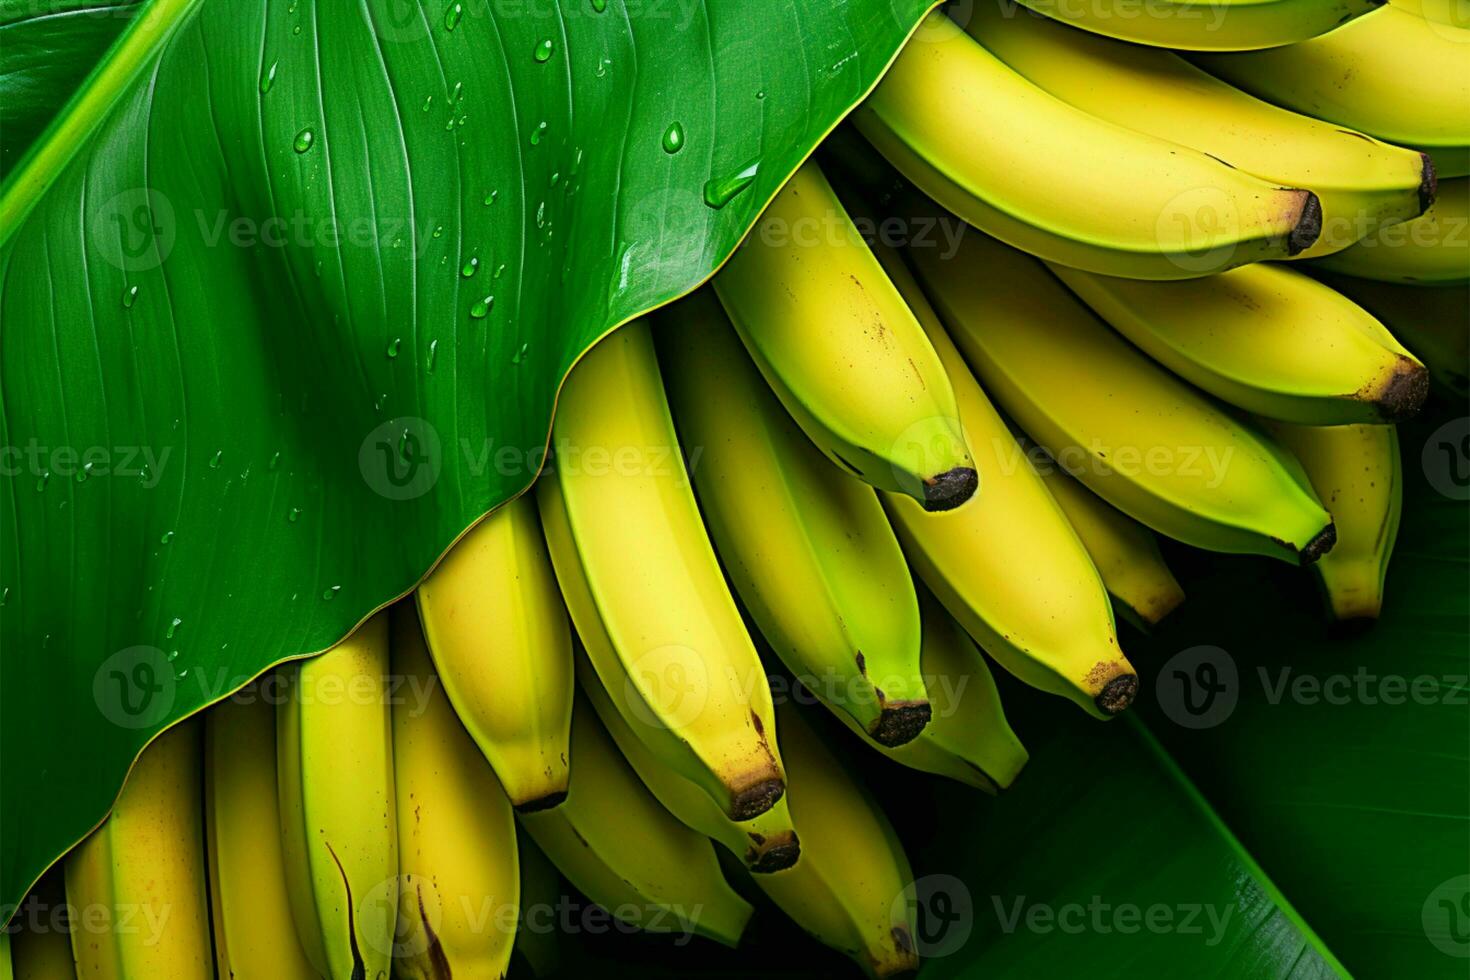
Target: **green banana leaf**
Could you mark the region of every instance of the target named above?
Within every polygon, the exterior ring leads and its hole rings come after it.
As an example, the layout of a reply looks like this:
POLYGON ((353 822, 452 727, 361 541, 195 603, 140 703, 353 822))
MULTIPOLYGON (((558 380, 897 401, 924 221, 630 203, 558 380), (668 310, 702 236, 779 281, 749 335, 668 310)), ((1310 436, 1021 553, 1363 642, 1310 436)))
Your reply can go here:
POLYGON ((606 331, 693 288, 717 268, 795 167, 875 82, 932 0, 861 0, 833 5, 764 0, 521 0, 509 5, 476 0, 150 0, 92 74, 84 70, 89 44, 56 42, 55 77, 88 80, 0 187, 0 438, 6 452, 0 484, 1 807, 0 902, 13 903, 44 868, 104 818, 134 756, 160 729, 224 696, 273 663, 327 649, 375 610, 411 589, 465 528, 530 484, 541 463, 557 388, 576 359, 606 331))

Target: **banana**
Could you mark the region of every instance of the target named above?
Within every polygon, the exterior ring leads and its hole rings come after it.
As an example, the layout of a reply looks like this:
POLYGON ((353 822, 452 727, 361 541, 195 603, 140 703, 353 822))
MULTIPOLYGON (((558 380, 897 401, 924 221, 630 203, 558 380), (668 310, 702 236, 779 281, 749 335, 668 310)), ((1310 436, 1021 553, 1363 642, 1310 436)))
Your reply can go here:
POLYGON ((66 857, 64 869, 67 904, 82 918, 73 921, 72 950, 78 976, 90 980, 132 980, 136 978, 207 977, 213 973, 201 798, 201 752, 199 723, 191 718, 162 733, 140 754, 107 820, 66 857))
POLYGON ((557 975, 560 965, 560 943, 557 920, 561 896, 560 876, 553 864, 525 832, 516 835, 520 880, 520 905, 513 951, 515 955, 529 967, 532 975, 539 978, 557 975))
POLYGON ((930 719, 931 710, 920 667, 921 625, 911 575, 874 491, 825 460, 768 391, 712 295, 702 291, 666 310, 657 333, 668 393, 682 443, 705 450, 693 472, 705 520, 723 564, 744 605, 785 664, 837 712, 845 712, 880 744, 899 745, 917 736, 930 719))
POLYGON ((13 967, 11 935, 8 931, 0 930, 0 980, 14 980, 14 971, 13 967))
MULTIPOLYGON (((1337 273, 1377 280, 1439 286, 1463 285, 1470 281, 1470 177, 1462 177, 1440 183, 1438 196, 1423 217, 1382 228, 1345 250, 1319 260, 1318 265, 1337 273)), ((1466 40, 1470 43, 1470 31, 1466 31, 1466 40)))
POLYGON ((941 14, 932 12, 854 119, 859 130, 904 175, 935 200, 971 224, 1023 250, 1076 268, 1129 278, 1176 279, 1206 275, 1249 262, 1298 254, 1314 243, 1320 231, 1321 205, 1310 191, 1277 187, 1199 152, 1097 118, 1058 99, 1007 66, 941 14))
POLYGON ((1154 626, 1177 607, 1185 597, 1182 588, 1165 562, 1155 537, 1150 530, 1110 505, 1063 472, 1038 447, 1027 456, 1081 540, 1119 609, 1141 630, 1154 626))
POLYGON ((651 932, 696 933, 735 947, 753 911, 725 882, 710 840, 677 821, 644 787, 600 725, 590 705, 580 700, 574 707, 572 729, 573 766, 567 799, 557 808, 518 814, 521 826, 576 888, 622 921, 651 932))
POLYGON ((885 494, 886 509, 913 568, 979 645, 1014 675, 1031 686, 1070 698, 1095 717, 1107 718, 1127 708, 1139 686, 1136 673, 1118 647, 1111 607, 1102 581, 1077 536, 967 368, 915 280, 896 253, 879 248, 890 276, 903 294, 941 358, 956 394, 968 442, 975 449, 981 488, 972 502, 944 514, 927 514, 906 498, 885 494))
POLYGON ((57 865, 46 872, 16 912, 10 926, 14 933, 0 932, 10 943, 9 957, 14 980, 76 980, 76 969, 72 951, 63 877, 63 866, 57 865))
POLYGON ((714 279, 714 288, 761 373, 808 436, 835 462, 876 487, 909 494, 932 511, 958 506, 975 491, 975 470, 959 431, 953 398, 934 353, 858 233, 815 161, 800 168, 770 205, 746 241, 714 279))
POLYGON ((1458 28, 1470 28, 1470 0, 1388 0, 1393 6, 1437 24, 1451 26, 1458 28))
POLYGON ((1313 425, 1399 421, 1416 415, 1428 394, 1429 372, 1379 322, 1355 303, 1299 272, 1281 265, 1260 264, 1195 281, 1156 283, 1105 277, 1053 265, 1050 270, 1101 317, 1152 358, 1192 384, 1233 405, 1267 417, 1313 425))
POLYGON ((281 828, 290 906, 298 938, 316 972, 332 980, 387 977, 394 945, 398 896, 398 861, 388 676, 390 667, 387 614, 378 613, 330 651, 281 669, 285 696, 277 708, 277 773, 281 828))
POLYGON ((453 977, 502 977, 507 973, 516 931, 519 896, 519 874, 514 815, 509 800, 492 769, 454 711, 446 690, 440 690, 414 607, 403 602, 392 610, 391 664, 394 676, 405 679, 409 696, 398 699, 392 708, 393 755, 400 874, 398 923, 393 976, 413 980, 449 980, 453 977))
POLYGON ((1316 277, 1361 305, 1382 322, 1429 368, 1434 382, 1452 396, 1462 399, 1470 397, 1470 330, 1466 329, 1467 312, 1470 308, 1470 291, 1463 287, 1428 288, 1360 279, 1317 271, 1316 277))
POLYGON ((1352 425, 1332 427, 1310 427, 1267 421, 1267 427, 1302 463, 1331 514, 1338 531, 1338 545, 1313 567, 1323 590, 1329 617, 1342 624, 1377 620, 1382 603, 1384 581, 1398 529, 1402 505, 1403 480, 1397 432, 1393 425, 1352 425))
POLYGON ((853 959, 869 976, 884 977, 916 971, 919 965, 914 943, 915 925, 913 907, 905 898, 915 879, 903 848, 881 808, 850 774, 792 702, 784 701, 778 708, 779 733, 790 759, 790 806, 803 840, 803 855, 793 868, 755 878, 758 884, 789 917, 814 938, 853 959))
POLYGON ((205 712, 205 807, 216 975, 243 980, 317 980, 318 975, 298 940, 292 918, 282 842, 276 829, 280 827, 277 781, 276 712, 257 684, 205 712))
MULTIPOLYGON (((1255 49, 1290 44, 1331 31, 1340 24, 1373 10, 1382 0, 1182 0, 1154 0, 1141 6, 1122 0, 1098 0, 1092 3, 1078 3, 1067 0, 1018 0, 1030 8, 1085 30, 1139 44, 1168 48, 1230 51, 1255 49)), ((997 6, 1010 11, 1006 17, 1015 17, 1014 4, 999 0, 997 6)))
POLYGON ((1191 57, 1206 70, 1267 101, 1395 143, 1430 153, 1440 178, 1470 175, 1470 29, 1429 21, 1390 4, 1317 38, 1268 50, 1226 54, 1199 54, 1191 57))
POLYGON ((425 637, 441 682, 453 708, 493 768, 513 805, 522 810, 555 805, 566 793, 573 677, 568 617, 549 562, 534 500, 524 495, 508 503, 466 534, 416 592, 425 637))
MULTIPOLYGON (((1171 51, 1129 45, 1028 13, 1005 15, 1000 6, 981 2, 966 21, 966 30, 997 58, 1057 98, 1109 122, 1205 152, 1259 178, 1285 186, 1310 188, 1318 197, 1323 212, 1321 237, 1297 258, 1305 258, 1340 250, 1385 224, 1419 216, 1434 198, 1437 177, 1427 154, 1388 144, 1264 102, 1206 73, 1171 51)), ((1328 6, 1279 1, 1259 6, 1328 6)))
MULTIPOLYGON (((619 712, 608 693, 602 686, 584 652, 577 657, 577 670, 582 690, 624 758, 653 796, 682 823, 721 844, 753 873, 761 875, 785 869, 799 861, 800 838, 792 825, 787 801, 784 797, 771 809, 750 821, 739 823, 732 822, 699 787, 659 761, 619 712)), ((590 642, 605 642, 598 637, 590 642)))

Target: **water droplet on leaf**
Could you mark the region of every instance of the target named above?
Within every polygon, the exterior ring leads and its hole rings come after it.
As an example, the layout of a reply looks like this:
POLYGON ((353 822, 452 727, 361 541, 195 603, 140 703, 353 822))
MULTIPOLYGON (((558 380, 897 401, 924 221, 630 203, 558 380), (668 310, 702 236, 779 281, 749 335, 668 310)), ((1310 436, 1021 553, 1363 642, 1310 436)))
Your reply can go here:
POLYGON ((310 150, 314 144, 314 133, 309 127, 300 131, 297 135, 293 143, 293 148, 297 154, 303 154, 310 150))
POLYGON ((669 154, 674 154, 683 148, 685 141, 685 135, 682 125, 677 121, 670 124, 664 133, 662 139, 662 146, 664 151, 669 154))

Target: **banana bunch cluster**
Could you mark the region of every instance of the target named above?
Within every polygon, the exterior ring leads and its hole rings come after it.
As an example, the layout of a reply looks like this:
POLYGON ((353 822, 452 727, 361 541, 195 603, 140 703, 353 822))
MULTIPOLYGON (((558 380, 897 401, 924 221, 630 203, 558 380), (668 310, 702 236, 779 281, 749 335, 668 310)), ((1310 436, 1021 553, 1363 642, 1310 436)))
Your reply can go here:
POLYGON ((6 955, 28 977, 497 978, 517 951, 539 973, 555 967, 559 874, 628 926, 739 944, 757 902, 768 902, 872 976, 917 967, 910 864, 883 812, 848 766, 864 751, 995 794, 1015 780, 1028 756, 1006 720, 987 661, 1103 720, 1128 708, 1140 683, 1119 642, 1114 610, 1146 630, 1184 599, 1155 535, 1214 552, 1268 556, 1315 569, 1332 620, 1376 618, 1402 503, 1396 423, 1417 413, 1435 382, 1464 395, 1470 262, 1470 30, 1435 1, 1221 0, 1127 18, 1027 1, 1073 24, 981 3, 962 24, 932 13, 846 130, 794 176, 711 286, 602 340, 568 377, 553 427, 554 460, 531 491, 472 527, 414 593, 320 657, 286 666, 146 748, 108 820, 64 860, 65 901, 88 915, 67 935, 19 935, 6 955), (852 735, 774 691, 771 678, 798 684, 852 735))

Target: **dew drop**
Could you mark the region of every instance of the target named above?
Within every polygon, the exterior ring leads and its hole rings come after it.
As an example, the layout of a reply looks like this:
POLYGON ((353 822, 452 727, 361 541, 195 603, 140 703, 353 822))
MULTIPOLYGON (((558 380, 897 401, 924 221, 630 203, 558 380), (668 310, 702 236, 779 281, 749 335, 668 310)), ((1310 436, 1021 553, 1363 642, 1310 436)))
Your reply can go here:
POLYGON ((174 617, 171 622, 166 631, 165 636, 166 639, 172 639, 182 622, 181 618, 174 617))
POLYGON ((293 35, 298 36, 302 33, 302 29, 301 25, 296 25, 292 30, 293 35))
POLYGON ((736 173, 725 177, 711 179, 704 185, 703 194, 705 204, 712 209, 721 209, 753 183, 758 171, 759 161, 746 166, 736 173))
POLYGON ((325 590, 322 595, 323 600, 330 600, 336 596, 340 591, 342 587, 339 585, 334 585, 325 590))
POLYGON ((401 349, 401 338, 393 338, 386 347, 386 356, 391 359, 398 357, 401 349))
POLYGON ((293 148, 297 154, 303 154, 310 150, 314 144, 314 133, 309 127, 300 131, 297 135, 293 143, 293 148))
POLYGON ((89 477, 94 466, 94 462, 85 462, 81 468, 76 474, 76 482, 81 483, 86 481, 89 477))
POLYGON ((422 106, 422 110, 428 113, 431 109, 433 101, 433 94, 427 96, 422 106))
POLYGON ((459 2, 455 2, 447 9, 445 16, 445 26, 446 30, 451 32, 455 30, 462 18, 463 14, 463 5, 459 2))
POLYGON ((680 123, 676 121, 670 124, 663 134, 662 141, 663 150, 669 154, 674 154, 683 148, 685 141, 684 129, 680 123))
POLYGON ((483 200, 484 205, 488 207, 494 204, 498 196, 498 190, 490 190, 486 195, 483 200))
POLYGON ((606 10, 607 0, 591 0, 591 5, 594 12, 601 13, 606 10))
POLYGON ((546 224, 545 210, 546 206, 544 200, 538 204, 535 220, 538 228, 544 228, 546 224))
POLYGON ((464 264, 461 269, 461 275, 465 278, 472 278, 476 273, 479 266, 479 260, 477 256, 471 256, 464 264))
POLYGON ((433 372, 435 368, 437 356, 437 349, 439 341, 435 339, 429 345, 428 353, 427 368, 429 372, 433 372))
POLYGON ((37 492, 43 491, 46 487, 49 481, 51 475, 49 470, 45 470, 38 478, 36 482, 35 488, 37 492))
POLYGON ((437 239, 441 238, 445 229, 442 224, 436 226, 433 232, 433 237, 437 239))
POLYGON ((273 85, 277 75, 278 62, 273 62, 262 76, 259 82, 259 92, 263 95, 269 92, 273 85))
POLYGON ((160 538, 160 543, 166 545, 171 543, 175 535, 174 531, 170 530, 163 533, 160 538))
POLYGON ((475 302, 470 309, 469 314, 473 319, 483 319, 490 313, 493 308, 494 302, 494 297, 487 295, 482 299, 475 302))
POLYGON ((512 363, 516 365, 522 364, 528 354, 529 343, 522 343, 519 349, 512 357, 512 363))
POLYGON ((545 38, 538 43, 535 48, 533 54, 534 60, 538 63, 545 63, 550 60, 554 52, 554 46, 553 41, 549 38, 545 38))
POLYGON ((277 470, 280 460, 281 454, 278 450, 272 456, 268 464, 268 469, 272 471, 277 470))
POLYGON ((122 304, 125 309, 131 309, 135 302, 139 292, 139 288, 136 284, 124 291, 122 299, 122 304))
POLYGON ((538 145, 544 137, 548 129, 548 123, 542 120, 532 132, 530 136, 530 143, 533 145, 538 145))
POLYGON ((493 278, 498 280, 506 270, 506 264, 501 262, 497 267, 494 273, 493 278))
POLYGON ((8 602, 8 598, 10 593, 10 587, 4 587, 0 592, 0 606, 4 605, 8 602))
POLYGON ((211 468, 218 469, 222 461, 223 455, 223 450, 218 450, 211 459, 209 464, 211 468))
POLYGON ((291 507, 288 512, 287 517, 289 522, 293 523, 297 522, 302 512, 300 508, 296 507, 291 507))
POLYGON ((462 98, 463 92, 463 81, 457 81, 449 96, 450 105, 456 103, 462 98))

